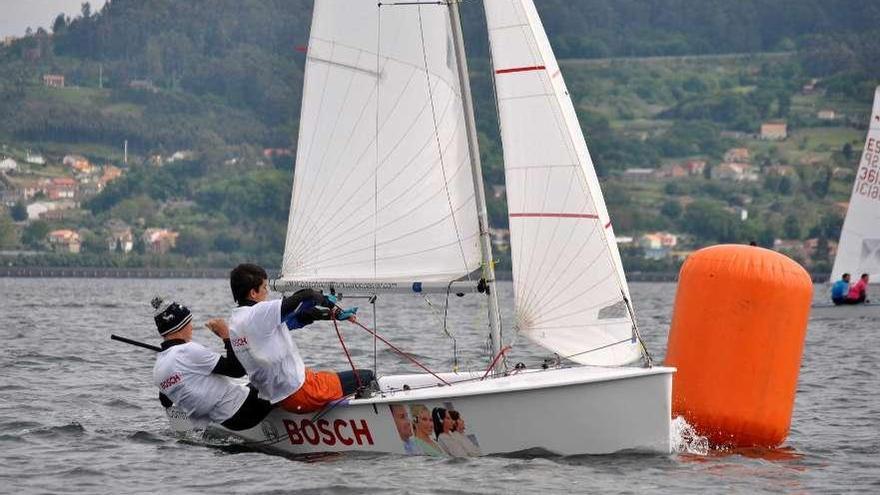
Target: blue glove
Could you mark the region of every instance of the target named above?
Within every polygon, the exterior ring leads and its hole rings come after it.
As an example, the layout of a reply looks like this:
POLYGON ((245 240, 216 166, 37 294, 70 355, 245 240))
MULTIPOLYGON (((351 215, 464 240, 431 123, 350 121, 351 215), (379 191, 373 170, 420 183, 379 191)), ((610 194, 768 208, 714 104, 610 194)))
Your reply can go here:
POLYGON ((351 308, 338 311, 335 318, 338 320, 346 320, 351 317, 356 315, 358 308, 356 306, 351 308))
POLYGON ((331 309, 335 306, 337 306, 337 297, 333 295, 324 295, 324 300, 322 305, 331 309))

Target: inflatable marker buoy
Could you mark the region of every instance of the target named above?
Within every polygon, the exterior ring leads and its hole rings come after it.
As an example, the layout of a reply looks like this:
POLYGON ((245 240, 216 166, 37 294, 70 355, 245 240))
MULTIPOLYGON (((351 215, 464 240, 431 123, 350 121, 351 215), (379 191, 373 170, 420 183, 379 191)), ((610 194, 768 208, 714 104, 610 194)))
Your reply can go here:
POLYGON ((741 245, 719 245, 700 250, 690 255, 681 269, 669 337, 666 365, 678 368, 673 380, 673 414, 682 416, 714 445, 738 447, 768 447, 780 445, 788 434, 813 291, 812 279, 799 264, 779 253, 761 248, 741 245))

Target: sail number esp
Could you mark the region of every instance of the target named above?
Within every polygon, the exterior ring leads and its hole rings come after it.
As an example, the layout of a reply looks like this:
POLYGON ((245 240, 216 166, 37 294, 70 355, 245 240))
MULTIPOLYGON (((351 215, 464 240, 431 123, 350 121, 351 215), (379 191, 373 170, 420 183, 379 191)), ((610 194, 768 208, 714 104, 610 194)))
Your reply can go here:
POLYGON ((880 140, 873 138, 868 138, 857 175, 855 186, 855 192, 862 196, 877 200, 880 199, 880 140))

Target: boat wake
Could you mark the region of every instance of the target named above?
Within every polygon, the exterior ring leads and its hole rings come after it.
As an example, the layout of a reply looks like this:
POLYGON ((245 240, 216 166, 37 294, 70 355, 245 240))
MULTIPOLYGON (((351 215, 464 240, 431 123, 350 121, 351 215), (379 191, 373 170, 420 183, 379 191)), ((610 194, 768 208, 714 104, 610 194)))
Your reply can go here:
POLYGON ((678 416, 671 421, 670 436, 671 443, 674 453, 707 456, 710 451, 709 443, 707 438, 698 434, 696 431, 682 416, 678 416))

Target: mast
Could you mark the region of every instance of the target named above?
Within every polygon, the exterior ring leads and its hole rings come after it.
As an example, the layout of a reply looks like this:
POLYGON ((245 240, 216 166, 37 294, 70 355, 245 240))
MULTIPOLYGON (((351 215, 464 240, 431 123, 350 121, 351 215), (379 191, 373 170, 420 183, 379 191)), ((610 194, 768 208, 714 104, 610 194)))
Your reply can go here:
POLYGON ((472 176, 475 190, 483 268, 482 273, 486 284, 489 303, 489 316, 490 336, 492 353, 491 360, 501 352, 501 334, 500 315, 496 288, 496 284, 490 237, 488 227, 488 218, 474 114, 468 74, 468 70, 461 27, 458 0, 450 0, 448 4, 451 29, 453 34, 453 44, 457 64, 459 81, 462 93, 462 98, 468 147, 472 168, 472 176))

